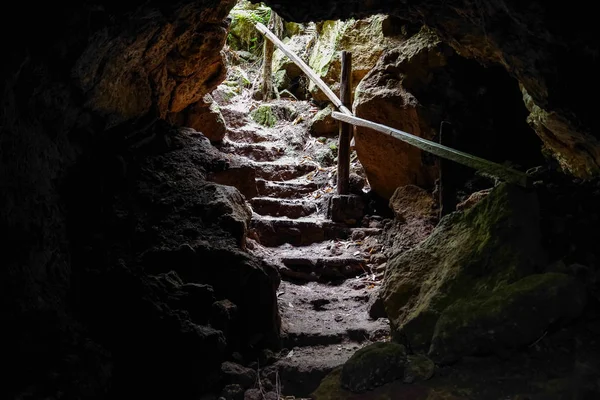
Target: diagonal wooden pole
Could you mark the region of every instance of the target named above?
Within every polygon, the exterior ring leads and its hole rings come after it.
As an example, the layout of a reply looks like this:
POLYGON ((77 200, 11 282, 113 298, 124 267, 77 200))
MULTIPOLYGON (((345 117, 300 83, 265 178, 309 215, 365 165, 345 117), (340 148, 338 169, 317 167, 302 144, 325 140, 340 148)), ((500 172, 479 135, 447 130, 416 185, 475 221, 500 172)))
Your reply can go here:
POLYGON ((506 181, 512 183, 525 187, 530 187, 532 183, 530 176, 525 173, 504 166, 475 156, 422 138, 393 128, 364 119, 334 111, 332 117, 338 120, 350 123, 354 125, 369 128, 388 135, 405 142, 430 153, 484 172, 488 173, 506 181))

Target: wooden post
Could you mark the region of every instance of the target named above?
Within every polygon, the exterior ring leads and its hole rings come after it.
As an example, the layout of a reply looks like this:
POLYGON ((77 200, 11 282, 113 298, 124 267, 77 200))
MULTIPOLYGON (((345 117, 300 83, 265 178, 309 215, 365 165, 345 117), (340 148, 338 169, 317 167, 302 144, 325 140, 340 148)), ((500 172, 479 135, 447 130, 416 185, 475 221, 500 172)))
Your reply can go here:
MULTIPOLYGON (((454 166, 453 162, 444 158, 440 158, 439 167, 439 186, 438 190, 439 194, 439 203, 440 207, 439 214, 440 218, 456 210, 456 201, 457 189, 455 183, 456 177, 452 170, 454 166)), ((450 147, 454 147, 454 133, 451 124, 443 120, 440 125, 440 133, 439 140, 440 144, 450 147)))
MULTIPOLYGON (((272 63, 273 59, 274 47, 275 47, 272 41, 265 39, 263 49, 263 57, 262 86, 261 90, 262 94, 262 101, 270 101, 273 97, 272 63)), ((271 31, 275 31, 276 21, 276 15, 272 9, 270 19, 268 24, 271 31)))
MULTIPOLYGON (((340 121, 339 126, 338 161, 338 174, 337 193, 340 195, 349 195, 349 179, 350 157, 350 144, 352 125, 348 123, 340 121)), ((345 107, 349 108, 351 104, 352 89, 351 74, 351 53, 342 50, 341 59, 341 73, 340 100, 345 107)))

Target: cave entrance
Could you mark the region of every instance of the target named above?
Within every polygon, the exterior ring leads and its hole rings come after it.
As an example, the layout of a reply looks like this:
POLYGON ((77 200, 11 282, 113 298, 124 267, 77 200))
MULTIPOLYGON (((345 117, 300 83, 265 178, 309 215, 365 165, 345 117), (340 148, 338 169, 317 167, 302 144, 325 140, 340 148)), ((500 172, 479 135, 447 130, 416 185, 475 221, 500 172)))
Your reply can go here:
MULTIPOLYGON (((268 23, 271 11, 259 4, 240 2, 232 14, 232 28, 225 52, 229 69, 227 79, 211 94, 227 126, 226 136, 215 147, 228 154, 228 169, 212 176, 213 180, 238 187, 252 210, 252 220, 246 244, 248 251, 276 266, 282 278, 277 294, 282 324, 282 350, 269 362, 279 371, 284 394, 308 396, 325 374, 343 363, 359 348, 372 342, 390 339, 389 323, 376 300, 388 257, 412 248, 428 236, 437 221, 434 198, 437 158, 421 151, 406 176, 415 176, 420 169, 431 169, 430 180, 405 180, 404 184, 422 186, 404 198, 405 203, 418 203, 421 209, 415 211, 416 219, 400 222, 388 206, 388 198, 372 188, 370 165, 359 162, 360 152, 353 151, 351 157, 350 190, 357 202, 344 205, 362 213, 341 223, 331 221, 327 212, 336 187, 338 124, 331 116, 333 109, 319 90, 311 85, 294 64, 275 51, 273 63, 274 99, 266 101, 261 99, 262 36, 253 30, 254 22, 268 23)), ((535 166, 542 162, 540 141, 526 123, 527 113, 517 84, 502 68, 482 66, 474 61, 464 59, 444 47, 446 63, 433 67, 416 57, 407 69, 385 64, 393 47, 420 33, 417 28, 391 29, 387 16, 374 16, 360 21, 325 21, 303 25, 283 22, 286 43, 301 50, 304 59, 327 80, 335 93, 339 89, 339 51, 347 48, 372 47, 370 43, 347 39, 365 29, 378 31, 384 46, 371 54, 366 66, 353 68, 354 92, 368 90, 360 86, 379 73, 386 78, 371 87, 376 110, 385 110, 390 97, 389 115, 409 109, 420 135, 431 140, 438 140, 440 123, 444 120, 453 126, 453 148, 520 170, 535 166), (409 95, 415 100, 409 103, 393 102, 409 95), (396 98, 387 95, 400 86, 401 92, 396 98)), ((456 204, 472 193, 493 186, 493 179, 469 168, 455 165, 450 174, 456 186, 456 204)), ((374 161, 386 165, 390 157, 374 150, 374 161)), ((392 126, 397 122, 380 119, 379 123, 392 126)), ((391 180, 391 193, 400 185, 391 180)), ((414 133, 400 124, 399 129, 414 133)))

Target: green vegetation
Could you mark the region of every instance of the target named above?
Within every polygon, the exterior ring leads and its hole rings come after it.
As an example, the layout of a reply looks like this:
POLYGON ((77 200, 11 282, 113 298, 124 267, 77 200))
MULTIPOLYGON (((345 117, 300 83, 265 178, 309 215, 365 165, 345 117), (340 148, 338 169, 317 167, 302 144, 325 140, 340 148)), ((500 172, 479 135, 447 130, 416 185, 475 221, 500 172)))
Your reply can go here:
POLYGON ((266 26, 271 16, 271 9, 263 4, 253 4, 245 0, 238 2, 229 14, 231 21, 230 30, 227 41, 229 46, 234 50, 245 50, 259 55, 262 50, 263 37, 254 27, 255 23, 260 22, 266 26))
POLYGON ((277 122, 277 118, 273 111, 272 107, 269 105, 262 105, 250 113, 250 117, 257 123, 261 125, 269 127, 273 127, 277 122))

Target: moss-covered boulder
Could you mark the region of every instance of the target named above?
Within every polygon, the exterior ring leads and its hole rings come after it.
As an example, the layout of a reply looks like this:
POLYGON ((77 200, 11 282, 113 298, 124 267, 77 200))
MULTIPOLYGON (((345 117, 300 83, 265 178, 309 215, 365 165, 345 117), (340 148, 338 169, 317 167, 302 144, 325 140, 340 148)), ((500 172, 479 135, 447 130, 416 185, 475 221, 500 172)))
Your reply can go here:
POLYGON ((255 54, 259 54, 262 50, 263 37, 255 28, 256 21, 267 25, 271 14, 271 9, 261 4, 254 4, 248 1, 239 1, 229 14, 231 21, 227 43, 234 50, 239 50, 248 51, 255 54))
MULTIPOLYGON (((284 38, 283 42, 315 71, 334 92, 339 92, 339 85, 341 69, 341 51, 345 50, 352 53, 352 83, 354 88, 375 65, 378 59, 385 50, 397 45, 402 41, 400 35, 395 36, 387 34, 384 26, 389 17, 382 15, 376 15, 358 20, 352 19, 345 21, 329 20, 303 25, 286 26, 286 31, 289 37, 284 38)), ((273 71, 284 71, 288 81, 294 82, 302 74, 301 70, 280 51, 276 50, 274 54, 273 65, 273 71)), ((327 98, 321 90, 316 87, 312 81, 307 81, 307 89, 316 101, 327 101, 327 98)))
MULTIPOLYGON (((317 39, 309 60, 309 66, 331 87, 334 92, 339 92, 339 86, 341 70, 341 60, 340 55, 342 50, 352 53, 352 83, 354 88, 375 65, 381 55, 392 43, 396 43, 393 39, 384 35, 383 23, 388 17, 381 15, 376 15, 358 20, 351 19, 347 21, 324 21, 317 24, 317 39)), ((309 91, 316 100, 323 101, 328 100, 323 92, 311 81, 309 85, 309 91)))
POLYGON ((341 373, 341 386, 345 389, 358 393, 366 391, 403 377, 407 357, 405 347, 396 343, 390 342, 378 342, 360 349, 343 365, 341 373))
POLYGON ((430 352, 436 361, 443 363, 455 361, 462 355, 486 354, 509 348, 515 348, 532 343, 543 335, 548 328, 560 322, 572 320, 580 315, 585 304, 586 296, 585 288, 575 278, 559 273, 533 274, 511 284, 500 287, 487 297, 471 299, 467 298, 458 301, 444 310, 436 324, 430 352))
POLYGON ((328 106, 316 113, 310 122, 310 126, 309 128, 311 135, 317 137, 326 136, 330 136, 334 135, 338 133, 338 124, 336 120, 331 116, 332 111, 334 111, 333 105, 329 104, 328 106))
POLYGON ((269 127, 273 127, 277 122, 277 117, 275 114, 271 105, 261 105, 250 113, 251 118, 257 123, 261 125, 269 127))
POLYGON ((388 261, 381 294, 387 314, 390 320, 395 340, 408 342, 414 350, 428 351, 438 320, 446 308, 461 300, 485 296, 533 273, 546 263, 540 240, 538 203, 536 193, 506 184, 500 184, 484 199, 469 210, 450 214, 442 219, 432 234, 416 247, 406 252, 400 251, 388 261))

